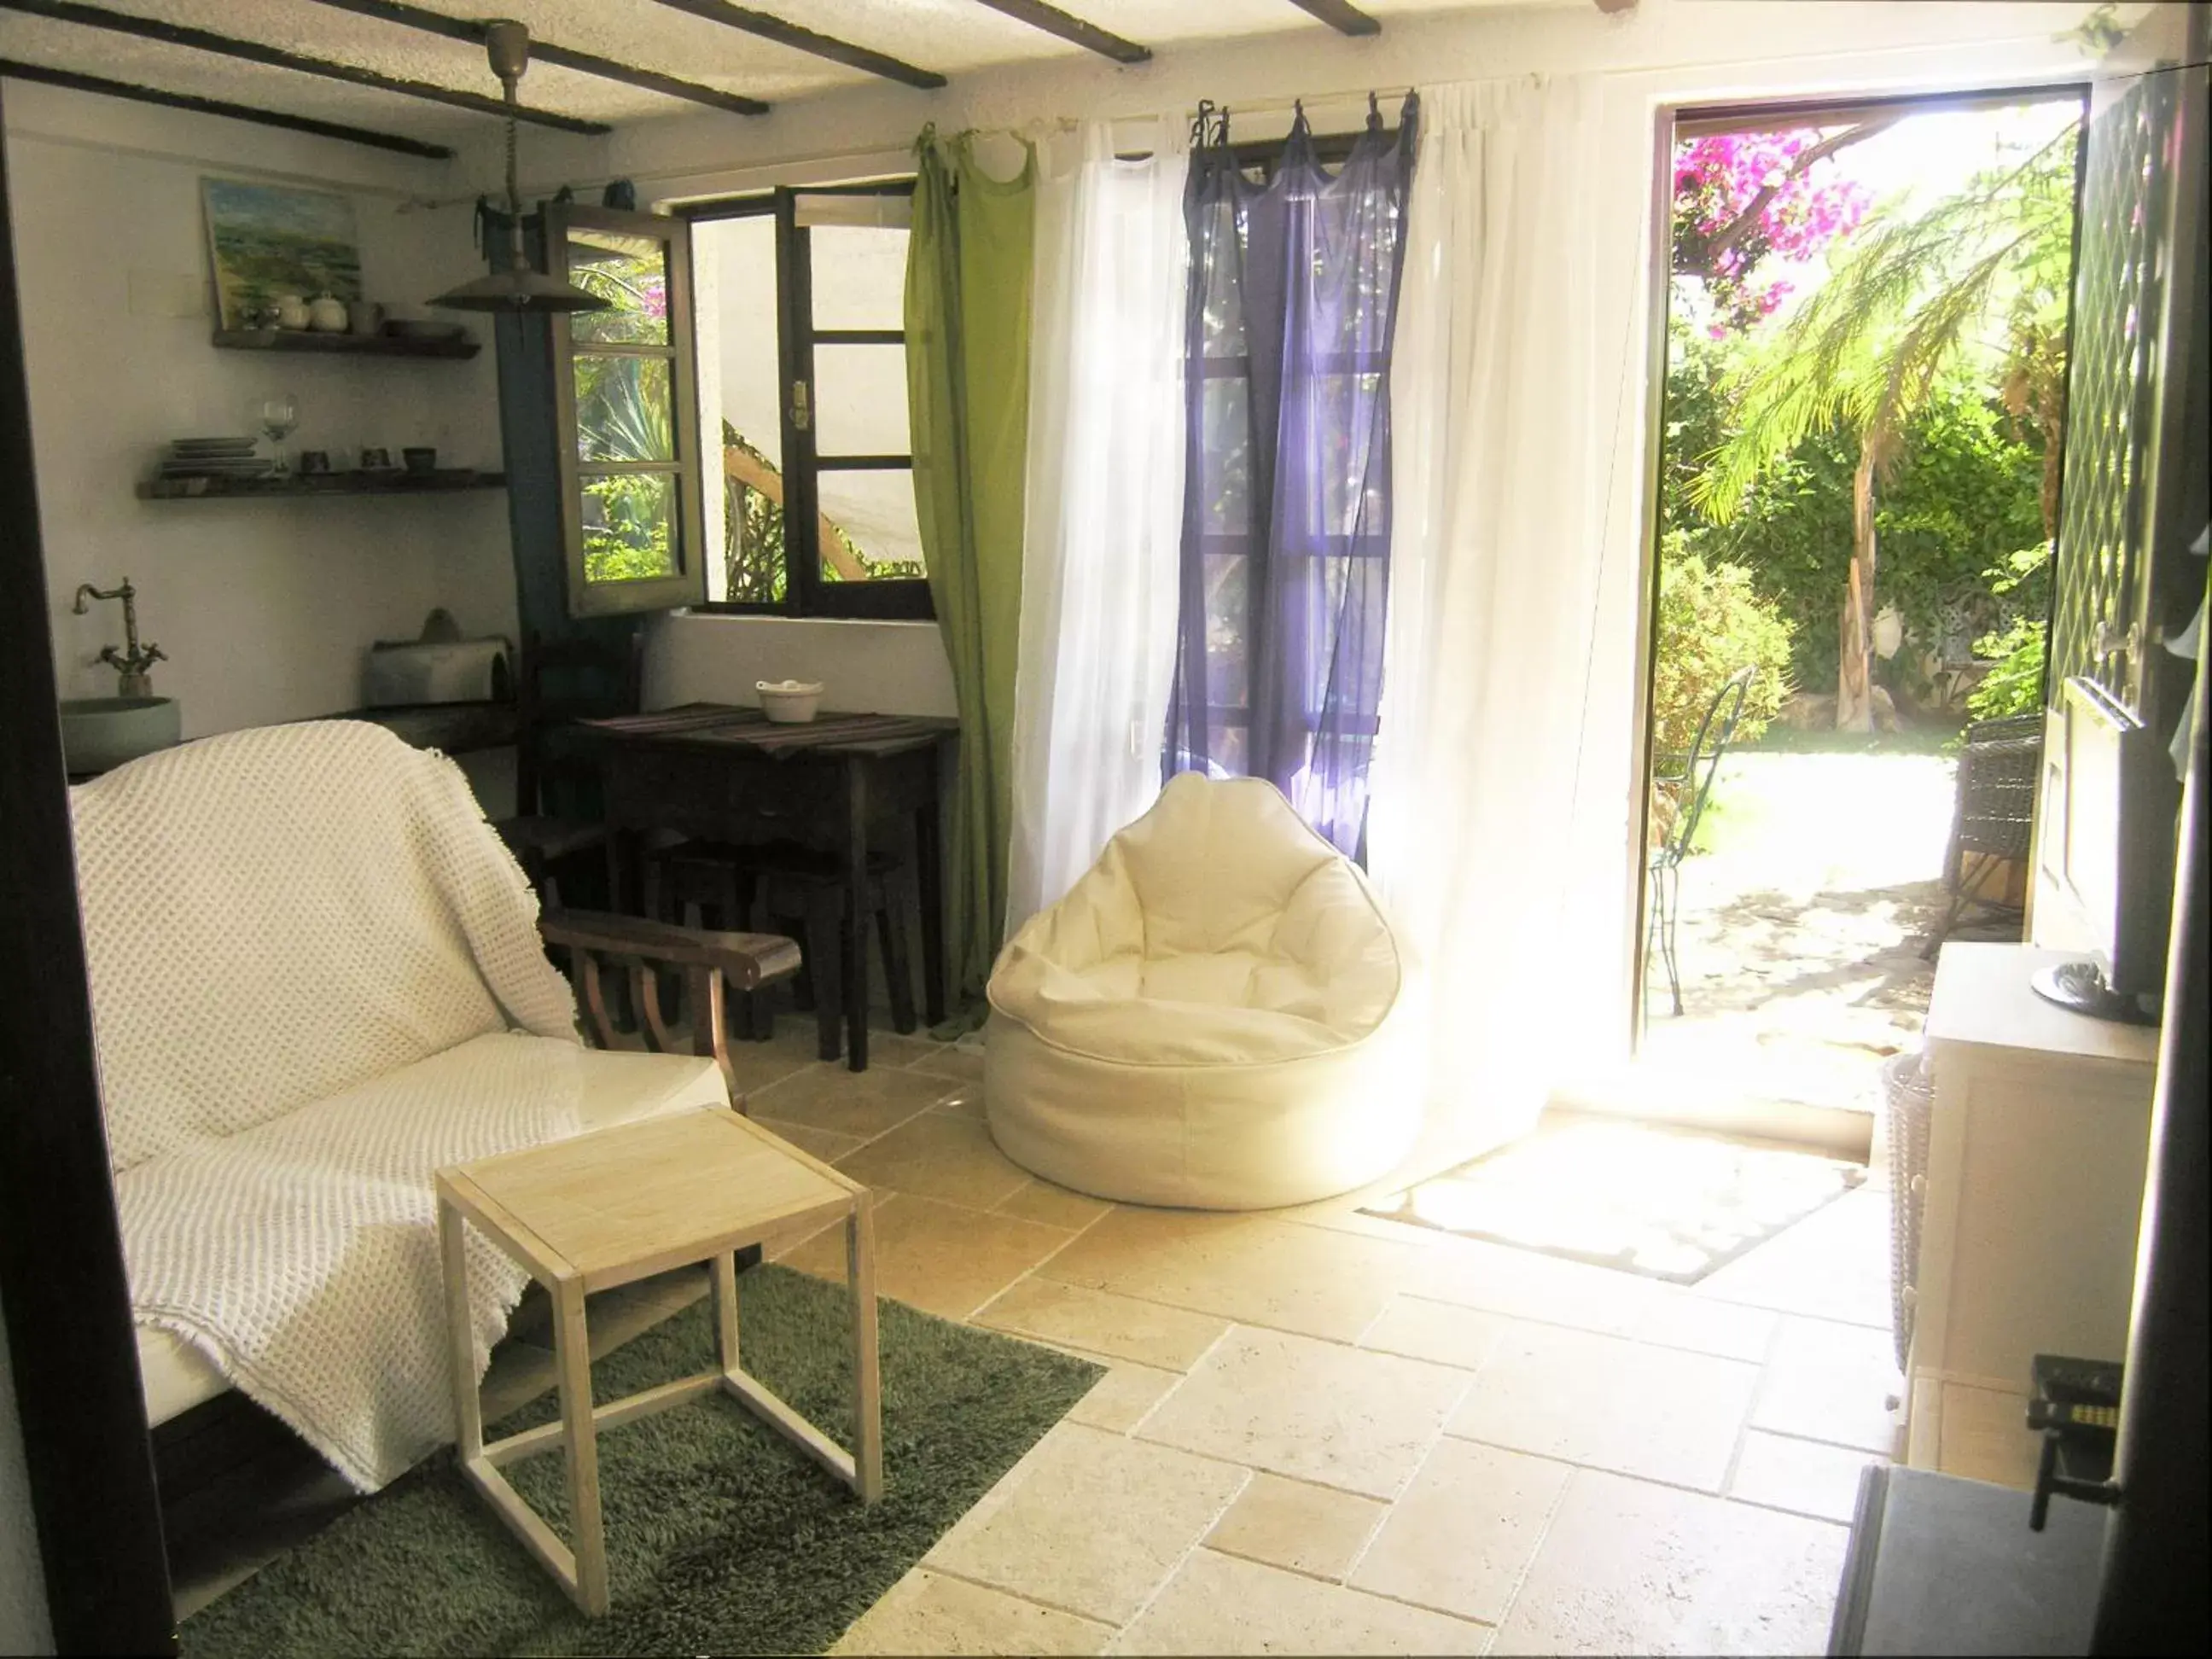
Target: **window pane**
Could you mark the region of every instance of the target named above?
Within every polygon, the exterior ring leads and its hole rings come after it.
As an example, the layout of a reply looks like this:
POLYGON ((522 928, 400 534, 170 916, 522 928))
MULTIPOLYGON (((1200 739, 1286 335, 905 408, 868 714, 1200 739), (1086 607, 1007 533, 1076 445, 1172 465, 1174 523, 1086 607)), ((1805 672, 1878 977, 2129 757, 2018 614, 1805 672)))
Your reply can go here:
POLYGON ((1206 677, 1208 703, 1214 712, 1249 708, 1249 664, 1248 649, 1250 560, 1241 554, 1206 555, 1202 561, 1206 586, 1206 677))
POLYGON ((1252 491, 1249 380, 1238 378, 1206 378, 1201 384, 1202 434, 1194 490, 1200 505, 1202 531, 1210 535, 1243 535, 1251 532, 1252 491))
POLYGON ((823 455, 906 455, 910 448, 904 348, 897 345, 817 344, 815 349, 814 398, 817 408, 817 453, 823 455))
POLYGON ((679 549, 675 527, 677 507, 676 479, 669 474, 618 474, 587 478, 581 490, 580 511, 586 580, 595 583, 665 578, 678 573, 679 549))
POLYGON ((666 358, 579 355, 573 359, 579 459, 586 462, 666 460, 675 459, 670 360, 666 358))
POLYGON ((902 326, 904 280, 908 232, 903 228, 817 225, 807 233, 811 239, 813 325, 817 329, 894 329, 902 326))
POLYGON ((709 592, 712 599, 742 604, 775 604, 785 598, 787 582, 781 476, 767 460, 726 426, 723 465, 725 498, 724 542, 719 585, 709 592))
POLYGON ((568 256, 570 281, 611 303, 610 310, 570 313, 571 339, 578 343, 666 343, 668 339, 666 250, 658 239, 574 228, 568 233, 568 256))
POLYGON ((783 493, 775 222, 765 215, 701 222, 692 228, 695 294, 704 312, 699 338, 701 391, 707 465, 721 477, 721 557, 708 572, 709 599, 738 603, 778 603, 785 595, 783 493))
POLYGON ((925 572, 910 471, 822 471, 817 477, 821 520, 821 577, 827 581, 921 578, 925 572))

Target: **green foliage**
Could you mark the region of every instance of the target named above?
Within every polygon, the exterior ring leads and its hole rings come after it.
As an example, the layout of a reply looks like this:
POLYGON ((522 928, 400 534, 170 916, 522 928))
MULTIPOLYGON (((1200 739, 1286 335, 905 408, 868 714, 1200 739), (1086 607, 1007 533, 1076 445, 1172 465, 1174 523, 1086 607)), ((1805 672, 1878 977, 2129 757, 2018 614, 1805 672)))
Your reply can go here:
POLYGON ((2126 27, 2118 20, 2117 5, 2109 1, 2098 6, 2074 28, 2053 37, 2057 43, 2075 43, 2086 56, 2100 59, 2125 38, 2126 27))
MULTIPOLYGON (((864 553, 841 530, 838 533, 847 547, 866 570, 869 580, 900 579, 921 580, 926 578, 927 571, 924 562, 919 559, 875 559, 864 553)), ((824 568, 824 579, 833 580, 841 579, 834 568, 824 568)))
POLYGON ((1677 536, 1662 553, 1656 660, 1653 678, 1654 751, 1668 757, 1686 753, 1711 701, 1731 676, 1748 665, 1759 670, 1749 690, 1736 734, 1742 742, 1756 737, 1778 712, 1790 691, 1791 627, 1775 605, 1757 593, 1751 572, 1737 565, 1711 562, 1683 545, 1677 536))
POLYGON ((2057 384, 2048 356, 2063 349, 2063 332, 2048 325, 2063 315, 2071 257, 2075 155, 2080 129, 2075 121, 2023 161, 1994 167, 1915 217, 1881 212, 1868 218, 1823 286, 1732 372, 1729 388, 1735 417, 1692 491, 1694 505, 1717 524, 1740 512, 1760 473, 1818 431, 1843 428, 1875 457, 1886 483, 1908 447, 1904 441, 1911 419, 1960 368, 1990 368, 1990 330, 2008 330, 1996 355, 2007 380, 2020 384, 2024 414, 2033 387, 2057 384))
POLYGON ((2002 632, 1982 637, 1974 644, 1977 656, 1998 659, 1990 672, 1967 696, 1968 709, 1976 720, 1989 720, 2036 712, 2042 707, 2045 678, 2046 624, 2042 619, 2015 618, 2002 632))
MULTIPOLYGON (((1942 383, 1906 424, 1899 462, 1879 501, 1876 520, 1881 603, 1896 605, 1917 651, 1948 647, 1954 657, 1978 633, 2003 629, 2018 615, 2043 615, 2049 594, 2041 546, 2023 556, 2011 550, 2039 540, 2043 441, 2039 424, 2015 424, 1964 377, 1942 383)), ((1692 505, 1704 460, 1727 440, 1729 374, 1744 348, 1736 338, 1716 343, 1683 324, 1675 326, 1670 357, 1662 525, 1691 551, 1749 570, 1755 588, 1793 626, 1793 676, 1800 685, 1827 689, 1837 680, 1838 613, 1851 556, 1850 487, 1857 447, 1850 434, 1830 428, 1812 433, 1760 471, 1725 525, 1711 525, 1692 505)), ((1887 672, 1898 681, 1917 674, 1903 653, 1887 672)), ((1902 683, 1891 688, 1913 696, 1922 688, 1902 683)))
POLYGON ((583 486, 583 549, 586 580, 592 583, 664 578, 677 569, 671 549, 672 481, 666 475, 624 473, 592 477, 583 486))
MULTIPOLYGON (((674 440, 668 364, 662 360, 579 353, 574 359, 579 456, 588 464, 673 459, 674 440)), ((672 539, 674 513, 673 478, 666 473, 586 471, 581 488, 581 523, 585 580, 592 584, 667 577, 678 570, 672 539)))
MULTIPOLYGON (((773 605, 784 600, 787 585, 784 518, 781 502, 729 476, 725 471, 725 597, 730 603, 773 605)), ((726 420, 722 426, 723 448, 742 452, 770 472, 775 471, 765 454, 748 441, 726 420)))
MULTIPOLYGON (((732 603, 775 605, 786 598, 789 569, 780 473, 770 459, 725 420, 722 430, 724 449, 745 454, 777 493, 749 485, 726 471, 725 597, 732 603)), ((830 546, 822 549, 823 581, 924 578, 926 572, 920 560, 875 560, 826 515, 817 518, 817 533, 833 538, 830 546)))

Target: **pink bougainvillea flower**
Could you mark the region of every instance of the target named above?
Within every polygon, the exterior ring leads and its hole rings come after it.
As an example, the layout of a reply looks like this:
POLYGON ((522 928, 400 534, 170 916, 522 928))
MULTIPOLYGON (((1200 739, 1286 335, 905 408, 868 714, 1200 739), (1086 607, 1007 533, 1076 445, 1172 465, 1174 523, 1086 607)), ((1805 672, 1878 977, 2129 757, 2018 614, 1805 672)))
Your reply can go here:
POLYGON ((1692 140, 1676 147, 1674 225, 1676 270, 1703 276, 1717 315, 1735 326, 1748 326, 1779 307, 1791 289, 1785 278, 1755 283, 1760 267, 1770 261, 1802 265, 1856 228, 1869 205, 1870 193, 1863 185, 1843 177, 1834 157, 1824 157, 1799 173, 1791 169, 1805 151, 1827 137, 1826 129, 1718 135, 1692 140), (1747 212, 1755 214, 1749 224, 1736 225, 1747 212), (1725 245, 1714 244, 1735 225, 1725 245))

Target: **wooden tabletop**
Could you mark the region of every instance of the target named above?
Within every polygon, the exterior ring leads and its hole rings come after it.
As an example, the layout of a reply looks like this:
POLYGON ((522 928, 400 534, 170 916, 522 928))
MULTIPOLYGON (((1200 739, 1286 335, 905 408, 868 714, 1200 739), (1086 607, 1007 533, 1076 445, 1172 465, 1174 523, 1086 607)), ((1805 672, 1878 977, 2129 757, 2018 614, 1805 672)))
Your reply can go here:
POLYGON ((849 1212, 863 1187, 731 1110, 696 1109, 479 1160, 440 1172, 438 1179, 499 1228, 529 1259, 527 1265, 556 1280, 581 1279, 588 1291, 620 1284, 759 1241, 768 1232, 817 1212, 826 1218, 849 1212))
POLYGON ((959 721, 947 717, 823 711, 811 721, 800 724, 774 724, 758 707, 696 702, 646 714, 581 720, 576 726, 605 739, 622 743, 708 750, 737 748, 780 757, 809 752, 882 757, 933 744, 959 731, 959 721))

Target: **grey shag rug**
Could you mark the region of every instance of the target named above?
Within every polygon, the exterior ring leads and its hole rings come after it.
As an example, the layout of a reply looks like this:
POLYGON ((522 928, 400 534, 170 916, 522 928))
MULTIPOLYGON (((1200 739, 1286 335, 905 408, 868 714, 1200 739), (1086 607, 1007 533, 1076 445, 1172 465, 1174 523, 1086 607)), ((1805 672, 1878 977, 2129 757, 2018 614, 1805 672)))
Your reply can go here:
MULTIPOLYGON (((448 1451, 430 1460, 186 1620, 180 1634, 186 1656, 725 1654, 820 1652, 905 1572, 1103 1374, 1091 1363, 886 1303, 880 1305, 885 1499, 870 1508, 728 1398, 716 1395, 599 1434, 602 1501, 611 1576, 611 1613, 601 1620, 583 1618, 461 1478, 448 1451)), ((745 1366, 842 1442, 851 1396, 846 1290, 770 1266, 741 1277, 740 1324, 745 1366)), ((712 1328, 703 1300, 596 1364, 594 1393, 603 1401, 712 1365, 712 1328)), ((565 1539, 563 1462, 556 1453, 507 1466, 508 1477, 565 1539)), ((489 1427, 496 1436, 557 1415, 550 1395, 489 1427)))

